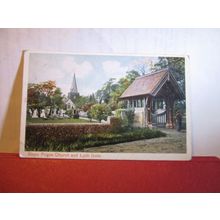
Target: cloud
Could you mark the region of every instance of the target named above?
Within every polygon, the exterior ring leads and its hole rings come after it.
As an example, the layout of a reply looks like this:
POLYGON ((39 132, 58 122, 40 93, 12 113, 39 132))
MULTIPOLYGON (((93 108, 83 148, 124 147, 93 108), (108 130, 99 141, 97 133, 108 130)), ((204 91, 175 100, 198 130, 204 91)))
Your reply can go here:
POLYGON ((77 78, 83 78, 87 76, 92 72, 93 68, 92 64, 90 62, 86 61, 80 62, 82 63, 77 63, 74 58, 75 57, 67 56, 69 57, 65 57, 61 65, 63 70, 67 73, 70 74, 76 73, 77 78))
POLYGON ((38 71, 38 69, 33 70, 29 76, 29 82, 33 82, 36 83, 47 81, 49 80, 53 80, 57 81, 63 78, 64 76, 63 72, 58 69, 50 68, 44 68, 46 69, 41 69, 41 71, 38 71))
POLYGON ((125 75, 128 70, 128 67, 124 66, 123 67, 119 61, 108 60, 110 61, 106 61, 102 63, 102 67, 105 74, 109 77, 118 79, 125 75))
POLYGON ((41 54, 31 54, 29 62, 29 82, 32 82, 37 83, 46 81, 50 80, 54 80, 56 81, 62 79, 65 75, 65 73, 59 68, 57 68, 57 62, 54 58, 50 56, 46 56, 41 54))

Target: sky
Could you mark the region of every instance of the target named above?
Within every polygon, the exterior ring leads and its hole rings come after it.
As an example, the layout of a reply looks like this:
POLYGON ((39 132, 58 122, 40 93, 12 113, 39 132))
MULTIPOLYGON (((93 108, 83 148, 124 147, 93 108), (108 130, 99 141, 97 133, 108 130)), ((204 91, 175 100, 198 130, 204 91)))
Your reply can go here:
POLYGON ((127 71, 134 70, 138 70, 139 64, 145 64, 147 73, 149 70, 149 65, 151 62, 155 63, 157 59, 156 57, 132 56, 127 56, 93 55, 84 55, 62 54, 57 53, 52 54, 48 53, 31 53, 29 59, 28 82, 31 83, 37 83, 44 82, 50 80, 56 81, 57 87, 61 88, 63 94, 67 95, 70 90, 73 77, 75 73, 77 83, 78 91, 81 95, 89 95, 95 92, 102 87, 104 83, 108 81, 110 78, 114 78, 117 80, 125 76, 127 71))

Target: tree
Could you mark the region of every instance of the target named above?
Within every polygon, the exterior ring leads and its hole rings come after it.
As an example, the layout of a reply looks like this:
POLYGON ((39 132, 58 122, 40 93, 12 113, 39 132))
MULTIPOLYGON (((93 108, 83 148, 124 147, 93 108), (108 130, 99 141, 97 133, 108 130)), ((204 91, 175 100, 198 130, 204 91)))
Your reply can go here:
POLYGON ((110 99, 110 97, 111 93, 115 91, 116 90, 118 85, 115 82, 116 79, 114 78, 110 78, 103 86, 101 89, 96 92, 96 97, 99 103, 101 104, 102 102, 107 103, 109 103, 110 99))
POLYGON ((78 98, 77 96, 74 102, 74 104, 77 106, 75 107, 79 109, 82 108, 82 106, 89 102, 89 98, 87 96, 83 96, 79 95, 78 98))
POLYGON ((118 108, 123 107, 122 102, 119 101, 119 98, 122 94, 135 79, 140 75, 137 71, 133 70, 127 72, 125 77, 120 78, 116 83, 116 78, 111 78, 103 85, 101 89, 97 90, 96 94, 95 95, 96 99, 99 104, 105 103, 106 104, 110 107, 112 111, 118 108))
POLYGON ((38 111, 38 115, 40 118, 40 110, 47 107, 52 107, 57 106, 61 107, 63 103, 62 98, 62 93, 60 89, 56 87, 56 85, 55 81, 45 81, 47 82, 37 83, 32 83, 28 84, 28 108, 32 109, 37 109, 38 111))
POLYGON ((154 65, 154 59, 151 57, 146 57, 139 59, 135 62, 134 69, 136 71, 140 74, 143 75, 148 74, 146 73, 151 72, 155 70, 154 65))
POLYGON ((88 105, 92 105, 98 102, 96 100, 94 94, 92 94, 87 96, 82 96, 80 95, 76 98, 74 103, 78 109, 82 109, 87 108, 84 106, 88 105))
POLYGON ((82 106, 82 110, 85 112, 88 112, 94 104, 95 103, 87 103, 82 106))
POLYGON ((111 115, 111 110, 107 104, 103 103, 101 104, 96 104, 90 107, 92 108, 89 111, 89 113, 90 117, 91 117, 98 120, 100 123, 102 119, 103 120, 107 120, 107 117, 111 115))
MULTIPOLYGON (((51 97, 51 105, 49 106, 53 107, 64 108, 65 106, 64 107, 63 96, 60 88, 56 88, 53 95, 51 97)), ((50 112, 49 116, 51 114, 51 110, 50 112)))
POLYGON ((180 87, 185 94, 185 59, 181 57, 159 57, 158 61, 155 65, 156 70, 159 70, 164 68, 168 68, 169 70, 173 75, 177 81, 180 87))
POLYGON ((111 99, 110 100, 110 105, 113 106, 114 106, 114 109, 124 107, 120 101, 119 102, 119 98, 122 94, 135 79, 141 75, 137 72, 138 71, 132 70, 128 72, 127 72, 126 76, 120 79, 117 84, 118 85, 116 89, 110 94, 111 99))

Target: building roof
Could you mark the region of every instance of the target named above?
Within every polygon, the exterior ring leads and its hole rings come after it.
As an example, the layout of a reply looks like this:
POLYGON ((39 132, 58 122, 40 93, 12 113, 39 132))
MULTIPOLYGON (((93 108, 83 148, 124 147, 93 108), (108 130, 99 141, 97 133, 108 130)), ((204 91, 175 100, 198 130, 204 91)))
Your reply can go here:
POLYGON ((171 73, 170 74, 168 69, 164 69, 157 71, 143 76, 137 77, 133 82, 124 92, 121 96, 122 97, 119 98, 124 99, 131 97, 140 96, 151 95, 155 96, 156 94, 166 81, 171 79, 172 77, 172 82, 177 89, 177 92, 180 93, 179 97, 183 97, 184 95, 179 87, 179 86, 172 74, 171 73))

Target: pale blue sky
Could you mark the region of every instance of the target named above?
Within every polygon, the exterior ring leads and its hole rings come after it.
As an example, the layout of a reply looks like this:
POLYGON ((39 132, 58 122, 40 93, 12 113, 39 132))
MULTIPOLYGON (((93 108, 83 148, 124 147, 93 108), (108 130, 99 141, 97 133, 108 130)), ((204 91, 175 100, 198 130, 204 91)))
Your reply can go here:
POLYGON ((65 54, 31 53, 29 63, 29 83, 36 83, 45 81, 50 80, 55 80, 58 87, 60 87, 62 91, 66 96, 69 91, 71 86, 73 75, 75 73, 79 93, 82 95, 88 95, 95 92, 102 87, 103 84, 111 78, 115 78, 118 79, 125 76, 127 71, 129 71, 133 69, 137 69, 137 65, 145 63, 147 67, 151 61, 154 62, 158 59, 154 57, 134 56, 127 56, 93 55, 73 55, 65 54))

